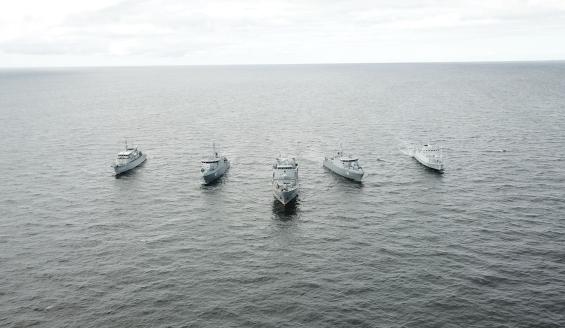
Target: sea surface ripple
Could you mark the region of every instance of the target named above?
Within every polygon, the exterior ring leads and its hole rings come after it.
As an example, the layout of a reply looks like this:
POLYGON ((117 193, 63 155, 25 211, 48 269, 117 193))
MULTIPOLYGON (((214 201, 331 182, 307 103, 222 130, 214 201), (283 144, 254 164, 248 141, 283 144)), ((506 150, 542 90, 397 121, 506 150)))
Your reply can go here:
POLYGON ((0 327, 453 327, 565 327, 565 62, 538 63, 298 65, 258 66, 34 69, 0 70, 0 327), (284 209, 273 199, 270 183, 272 163, 279 154, 294 155, 299 162, 301 193, 296 205, 284 209), (346 151, 358 155, 367 175, 362 184, 350 183, 322 168, 322 158, 338 148, 341 143, 346 151), (426 169, 399 150, 403 143, 441 143, 448 157, 444 175, 426 169), (199 180, 199 160, 210 152, 213 142, 232 160, 231 170, 217 185, 203 186, 199 180), (115 179, 110 165, 125 137, 149 155, 146 164, 115 179))

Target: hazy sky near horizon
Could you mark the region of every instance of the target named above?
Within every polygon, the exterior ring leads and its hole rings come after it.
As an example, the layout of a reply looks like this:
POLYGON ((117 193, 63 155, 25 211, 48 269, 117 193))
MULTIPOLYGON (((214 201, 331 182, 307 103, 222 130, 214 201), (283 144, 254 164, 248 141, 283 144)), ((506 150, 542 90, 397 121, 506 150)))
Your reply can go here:
POLYGON ((0 67, 45 66, 161 65, 307 63, 372 62, 481 61, 516 60, 565 60, 565 0, 494 0, 490 1, 462 0, 397 1, 387 0, 305 0, 301 1, 259 0, 230 1, 226 0, 98 0, 94 1, 66 0, 35 1, 29 0, 0 0, 0 67))

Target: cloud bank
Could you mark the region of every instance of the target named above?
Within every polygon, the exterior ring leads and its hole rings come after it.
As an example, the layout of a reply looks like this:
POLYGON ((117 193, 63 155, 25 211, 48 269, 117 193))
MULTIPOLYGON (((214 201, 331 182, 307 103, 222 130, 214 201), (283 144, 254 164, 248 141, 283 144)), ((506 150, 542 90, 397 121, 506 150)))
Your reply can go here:
POLYGON ((487 2, 467 1, 419 1, 307 0, 303 1, 255 0, 230 1, 226 0, 166 0, 124 0, 80 1, 58 0, 46 2, 23 0, 16 3, 2 0, 0 18, 0 66, 166 64, 245 64, 339 62, 386 62, 524 60, 565 59, 565 1, 540 0, 536 1, 504 0, 487 2))

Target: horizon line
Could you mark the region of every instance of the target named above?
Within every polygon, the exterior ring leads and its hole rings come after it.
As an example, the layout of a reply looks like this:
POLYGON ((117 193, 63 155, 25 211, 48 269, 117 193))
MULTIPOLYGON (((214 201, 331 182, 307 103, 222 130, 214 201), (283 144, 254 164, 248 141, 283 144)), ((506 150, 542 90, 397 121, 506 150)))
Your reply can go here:
POLYGON ((156 67, 223 67, 246 66, 285 66, 328 65, 387 65, 410 64, 491 64, 520 63, 565 62, 565 59, 541 59, 537 60, 488 60, 450 61, 423 61, 419 62, 415 61, 383 62, 315 62, 293 63, 273 63, 251 64, 238 63, 230 64, 175 64, 119 65, 64 65, 42 66, 0 66, 0 70, 21 69, 51 69, 74 68, 133 68, 156 67))

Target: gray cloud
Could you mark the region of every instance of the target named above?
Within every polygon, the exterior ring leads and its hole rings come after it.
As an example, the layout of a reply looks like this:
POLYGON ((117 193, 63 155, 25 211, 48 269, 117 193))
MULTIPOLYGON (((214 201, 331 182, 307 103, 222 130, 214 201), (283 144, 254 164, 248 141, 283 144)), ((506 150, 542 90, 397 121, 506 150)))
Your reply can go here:
MULTIPOLYGON (((501 54, 507 54, 508 49, 516 48, 515 57, 519 57, 520 42, 534 42, 539 34, 556 39, 565 32, 565 5, 558 1, 530 1, 508 0, 479 4, 474 1, 328 1, 235 1, 127 0, 96 11, 85 11, 70 15, 57 24, 47 26, 37 33, 23 33, 8 40, 0 41, 0 52, 8 54, 63 55, 144 56, 155 58, 189 58, 194 61, 226 63, 243 62, 251 59, 261 62, 309 61, 318 53, 320 60, 371 61, 411 60, 416 60, 414 49, 428 52, 424 56, 441 58, 442 53, 458 53, 468 51, 470 59, 480 56, 480 49, 466 48, 479 46, 488 47, 496 46, 496 39, 500 39, 501 54), (339 54, 332 60, 331 52, 339 54), (351 47, 349 55, 345 47, 351 47), (359 54, 361 48, 366 54, 359 54)), ((556 51, 565 55, 565 45, 556 51)), ((549 42, 538 47, 549 47, 549 42)), ((546 51, 555 53, 555 48, 546 51)))

